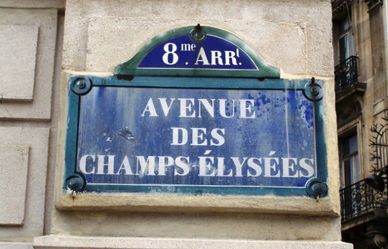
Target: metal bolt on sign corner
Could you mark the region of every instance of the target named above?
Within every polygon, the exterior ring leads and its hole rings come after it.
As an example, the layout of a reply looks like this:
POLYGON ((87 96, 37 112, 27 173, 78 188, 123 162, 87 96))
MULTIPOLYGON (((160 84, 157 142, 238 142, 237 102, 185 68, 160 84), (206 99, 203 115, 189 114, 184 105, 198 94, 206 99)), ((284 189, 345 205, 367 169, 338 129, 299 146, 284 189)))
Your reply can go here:
POLYGON ((315 198, 317 201, 320 198, 327 196, 328 192, 328 188, 327 184, 318 179, 314 178, 316 179, 311 179, 306 185, 306 194, 310 197, 315 198))
POLYGON ((93 85, 91 79, 87 77, 79 77, 75 79, 74 79, 71 84, 71 89, 75 94, 80 95, 84 95, 88 93, 91 89, 93 85))
POLYGON ((76 174, 69 176, 66 180, 66 187, 70 190, 76 192, 81 192, 85 190, 86 185, 86 181, 84 176, 80 174, 76 174))
POLYGON ((312 77, 312 78, 305 86, 304 93, 306 97, 307 98, 312 101, 314 102, 316 101, 320 101, 323 97, 323 90, 321 84, 316 81, 314 77, 312 77))

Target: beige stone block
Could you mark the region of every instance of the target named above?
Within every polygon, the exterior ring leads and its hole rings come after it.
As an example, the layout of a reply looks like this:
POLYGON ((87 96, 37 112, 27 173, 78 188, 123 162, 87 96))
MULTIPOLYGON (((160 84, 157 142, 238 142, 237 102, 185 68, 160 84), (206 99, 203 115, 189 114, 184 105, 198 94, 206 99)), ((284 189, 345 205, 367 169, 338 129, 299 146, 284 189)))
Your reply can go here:
POLYGON ((301 74, 303 75, 307 73, 307 53, 306 49, 307 45, 306 34, 306 23, 261 21, 260 23, 252 23, 249 28, 249 32, 244 31, 243 29, 237 29, 238 33, 247 37, 245 41, 251 44, 253 50, 263 58, 264 62, 274 66, 280 68, 283 72, 296 75, 301 74))
MULTIPOLYGON (((311 75, 328 77, 327 76, 333 77, 333 58, 332 35, 332 18, 331 5, 330 1, 295 0, 297 1, 267 1, 267 7, 262 13, 264 19, 282 23, 289 22, 299 25, 306 35, 306 57, 307 61, 305 61, 306 67, 306 74, 311 75)), ((287 73, 295 74, 295 72, 283 70, 287 73)), ((291 49, 293 46, 287 46, 291 49)), ((300 63, 298 60, 294 63, 300 63)))
POLYGON ((0 199, 3 203, 0 207, 0 225, 19 225, 23 224, 25 208, 27 177, 28 168, 29 148, 28 146, 12 146, 8 147, 0 147, 0 182, 2 186, 0 190, 0 199))
POLYGON ((33 99, 33 95, 35 76, 35 72, 38 32, 38 27, 34 26, 16 25, 0 25, 0 66, 0 76, 0 99, 5 100, 19 100, 30 101, 33 99))
POLYGON ((17 0, 19 1, 11 0, 3 0, 1 1, 0 2, 0 7, 15 8, 57 8, 61 9, 65 8, 65 0, 17 0))
MULTIPOLYGON (((20 205, 22 197, 15 197, 22 193, 25 187, 25 210, 12 210, 17 213, 24 212, 23 226, 2 226, 0 223, 0 241, 18 237, 29 237, 43 234, 46 177, 47 167, 49 128, 39 127, 10 127, 0 126, 0 134, 2 146, 1 158, 0 157, 1 172, 8 174, 7 181, 10 185, 7 189, 11 192, 13 200, 18 200, 20 205), (22 172, 20 167, 25 167, 28 161, 28 169, 23 169, 27 172, 22 172), (27 160, 27 148, 29 148, 29 155, 27 160), (13 156, 18 156, 20 159, 10 158, 13 156), (27 181, 25 174, 22 179, 22 173, 27 174, 27 181), (22 186, 22 183, 26 184, 26 187, 22 186), (8 168, 4 169, 5 166, 13 168, 8 168), (15 152, 14 148, 19 148, 15 152), (17 163, 25 164, 23 166, 17 163)), ((9 198, 10 194, 5 192, 6 196, 1 196, 0 199, 2 201, 1 210, 5 208, 9 209, 3 205, 3 199, 9 204, 9 201, 3 197, 9 198)), ((13 208, 22 208, 19 204, 13 208)), ((3 177, 0 182, 3 184, 3 177)), ((0 216, 5 215, 1 212, 0 216)), ((5 194, 0 191, 1 195, 5 194)))
POLYGON ((139 2, 132 0, 124 1, 76 1, 68 1, 67 8, 66 30, 72 30, 65 33, 65 38, 63 62, 64 68, 69 70, 111 72, 114 66, 131 58, 149 40, 165 31, 182 26, 196 25, 199 21, 202 25, 212 26, 226 30, 236 34, 240 38, 269 64, 281 68, 284 73, 301 75, 310 74, 317 76, 331 76, 333 72, 332 64, 331 23, 331 10, 330 1, 255 1, 247 0, 241 1, 221 0, 188 1, 166 0, 161 4, 155 0, 139 2))
POLYGON ((0 249, 33 249, 32 243, 14 242, 0 242, 0 249))
POLYGON ((136 249, 140 248, 145 249, 215 249, 280 249, 278 248, 287 249, 351 249, 353 248, 352 244, 340 242, 310 241, 274 241, 252 240, 223 240, 201 239, 173 239, 151 238, 134 238, 126 237, 122 238, 114 237, 81 237, 59 236, 36 237, 33 244, 35 249, 68 248, 109 248, 132 249, 136 249))
MULTIPOLYGON (((168 21, 161 23, 155 20, 149 19, 140 19, 129 17, 122 17, 118 18, 112 17, 91 17, 88 28, 88 33, 86 63, 86 70, 91 71, 107 71, 112 72, 115 66, 132 58, 141 48, 145 44, 151 40, 152 38, 161 34, 167 30, 183 26, 192 25, 186 21, 168 21), (149 32, 143 32, 144 29, 149 32)), ((223 28, 239 36, 245 33, 247 40, 242 39, 255 51, 262 55, 265 62, 280 68, 285 71, 300 74, 306 74, 306 39, 305 28, 303 24, 287 23, 278 23, 266 21, 262 21, 259 23, 246 23, 242 21, 226 21, 223 28), (263 38, 264 33, 267 38, 263 38), (251 43, 248 38, 252 39, 251 43), (253 39, 259 37, 261 39, 253 39)), ((208 25, 213 26, 218 26, 218 21, 213 21, 208 25)))
MULTIPOLYGON (((35 67, 35 77, 31 76, 31 69, 28 77, 18 78, 18 82, 12 81, 7 81, 6 89, 17 90, 18 98, 25 95, 24 90, 30 93, 26 95, 25 100, 31 100, 33 91, 33 101, 27 102, 16 102, 0 101, 0 120, 21 119, 49 120, 51 116, 51 101, 53 80, 54 62, 56 40, 57 20, 57 10, 53 9, 28 9, 0 8, 0 25, 25 27, 30 26, 39 27, 39 31, 35 67), (31 78, 35 79, 32 92, 31 78), (28 82, 21 83, 20 80, 24 81, 28 80, 28 82), (24 87, 27 89, 19 90, 24 87), (15 85, 18 88, 14 89, 15 85)), ((26 69, 25 66, 33 60, 24 62, 24 59, 29 60, 28 58, 23 58, 23 65, 19 65, 19 68, 11 67, 14 70, 18 69, 22 70, 26 69)), ((23 39, 32 38, 32 34, 17 34, 23 37, 23 39)), ((14 58, 15 65, 22 58, 14 58)), ((8 80, 14 76, 9 74, 5 77, 8 80)), ((6 46, 16 49, 11 43, 6 46)), ((31 40, 25 40, 24 43, 29 44, 31 40)), ((32 52, 30 52, 29 57, 32 57, 32 52)), ((16 55, 22 55, 18 51, 16 55)), ((25 49, 22 45, 20 49, 25 49)), ((1 78, 4 78, 3 72, 1 78)), ((5 84, 2 81, 1 86, 5 84)), ((34 31, 28 31, 33 33, 34 31)))
POLYGON ((187 208, 171 209, 167 212, 163 212, 156 209, 152 212, 147 212, 146 208, 135 211, 118 210, 114 212, 98 207, 87 210, 75 210, 64 212, 57 212, 51 234, 70 234, 76 236, 111 236, 124 237, 129 236, 138 237, 188 238, 209 238, 211 232, 211 238, 218 239, 280 240, 298 240, 302 239, 332 241, 337 241, 341 239, 341 233, 340 218, 304 215, 295 215, 278 213, 274 214, 247 214, 242 212, 226 213, 217 213, 208 208, 207 212, 187 212, 187 208), (79 225, 82 220, 82 229, 79 225))
POLYGON ((306 12, 307 17, 313 21, 306 26, 307 42, 307 56, 308 74, 313 75, 319 75, 328 77, 332 77, 334 74, 333 45, 332 38, 332 29, 331 12, 326 9, 330 9, 331 5, 329 1, 322 1, 321 8, 311 10, 306 12), (317 17, 318 16, 321 18, 314 18, 317 17))

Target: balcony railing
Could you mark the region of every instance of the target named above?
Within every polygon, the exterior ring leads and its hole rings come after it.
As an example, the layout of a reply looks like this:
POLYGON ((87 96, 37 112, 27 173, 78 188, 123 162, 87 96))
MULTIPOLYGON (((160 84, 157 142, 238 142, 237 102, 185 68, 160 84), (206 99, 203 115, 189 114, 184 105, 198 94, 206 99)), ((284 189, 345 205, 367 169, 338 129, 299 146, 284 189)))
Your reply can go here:
POLYGON ((387 190, 381 192, 374 189, 371 186, 367 185, 365 179, 340 190, 341 212, 341 217, 343 223, 372 211, 373 209, 380 208, 384 207, 384 202, 386 205, 387 197, 388 197, 387 190))
POLYGON ((337 93, 342 91, 349 87, 354 85, 358 83, 358 57, 356 56, 351 56, 348 58, 343 62, 335 66, 335 75, 336 91, 337 93))
POLYGON ((333 14, 335 17, 335 15, 344 11, 348 11, 346 10, 349 9, 351 5, 353 0, 332 0, 331 2, 333 14))
POLYGON ((365 2, 367 2, 368 7, 368 11, 372 11, 375 8, 379 6, 382 6, 383 4, 383 0, 365 0, 365 2))

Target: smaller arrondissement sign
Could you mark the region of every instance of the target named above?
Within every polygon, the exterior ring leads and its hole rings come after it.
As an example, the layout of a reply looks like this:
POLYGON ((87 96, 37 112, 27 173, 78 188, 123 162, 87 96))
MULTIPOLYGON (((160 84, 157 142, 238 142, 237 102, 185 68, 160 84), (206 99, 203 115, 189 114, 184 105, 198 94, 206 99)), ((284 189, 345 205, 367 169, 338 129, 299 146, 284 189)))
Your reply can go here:
POLYGON ((268 194, 287 196, 324 196, 327 191, 326 181, 327 177, 326 148, 323 131, 322 81, 280 79, 279 70, 265 64, 233 34, 214 28, 197 26, 177 29, 155 38, 132 59, 116 68, 115 75, 110 77, 74 76, 69 79, 69 107, 66 152, 66 167, 64 188, 77 191, 96 192, 125 192, 199 194, 263 195, 268 194))

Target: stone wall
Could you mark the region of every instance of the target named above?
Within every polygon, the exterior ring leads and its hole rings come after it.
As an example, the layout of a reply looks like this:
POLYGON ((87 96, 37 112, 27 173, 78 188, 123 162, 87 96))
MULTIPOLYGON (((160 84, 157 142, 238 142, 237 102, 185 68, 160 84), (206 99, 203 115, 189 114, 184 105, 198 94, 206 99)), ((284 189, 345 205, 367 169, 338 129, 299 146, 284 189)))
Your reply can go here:
MULTIPOLYGON (((4 1, 0 2, 0 49, 14 60, 0 62, 9 65, 4 69, 0 69, 3 74, 0 110, 0 133, 5 142, 5 147, 0 146, 1 179, 8 186, 0 192, 0 198, 10 204, 0 208, 0 241, 24 241, 31 243, 34 236, 36 248, 64 247, 95 246, 78 236, 86 236, 96 243, 95 236, 107 238, 101 244, 113 246, 109 237, 125 237, 120 243, 136 243, 126 237, 153 237, 175 239, 294 240, 314 240, 316 244, 298 245, 302 248, 335 248, 347 248, 346 244, 340 244, 340 222, 339 218, 337 141, 334 104, 333 61, 331 19, 331 6, 329 0, 292 0, 272 1, 268 0, 220 1, 201 0, 195 1, 67 0, 65 7, 63 1, 4 1), (81 195, 74 198, 62 192, 63 161, 67 108, 66 86, 69 75, 80 74, 110 75, 115 66, 128 60, 149 40, 167 30, 183 26, 198 24, 224 29, 233 33, 240 38, 267 63, 281 69, 281 78, 309 78, 314 77, 325 80, 324 94, 329 166, 329 196, 319 201, 305 197, 280 197, 269 196, 252 199, 183 198, 183 204, 170 208, 161 208, 160 199, 119 195, 93 196, 81 195), (17 198, 9 194, 10 187, 17 183, 17 198), (17 171, 9 169, 8 164, 17 164, 17 171), (141 202, 149 202, 144 210, 141 202)), ((154 248, 151 240, 143 248, 154 248)), ((173 203, 179 203, 179 197, 173 197, 173 203)), ((291 248, 299 248, 296 241, 291 248)))
MULTIPOLYGON (((57 102, 62 49, 64 1, 57 1, 0 1, 0 70, 1 74, 0 85, 0 135, 2 143, 0 147, 0 182, 2 186, 0 193, 0 241, 30 242, 20 246, 30 246, 33 237, 43 235, 45 230, 47 213, 46 202, 53 191, 47 184, 49 180, 53 178, 53 172, 55 153, 57 114, 54 108, 57 102)), ((4 248, 9 248, 7 243, 4 248)))

